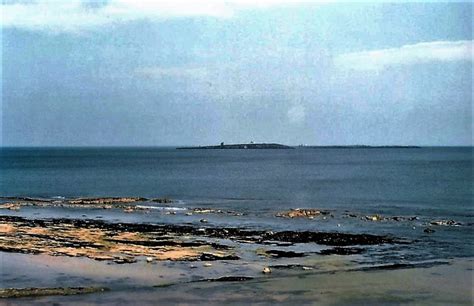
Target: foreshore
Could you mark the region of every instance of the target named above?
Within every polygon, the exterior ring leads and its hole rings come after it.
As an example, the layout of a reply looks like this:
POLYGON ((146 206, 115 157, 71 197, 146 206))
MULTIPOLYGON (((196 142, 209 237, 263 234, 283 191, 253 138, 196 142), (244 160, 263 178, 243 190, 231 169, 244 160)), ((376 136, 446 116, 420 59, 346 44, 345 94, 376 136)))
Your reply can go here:
MULTIPOLYGON (((411 260, 403 259, 418 242, 398 235, 319 230, 280 230, 225 226, 206 220, 204 216, 217 216, 224 220, 246 217, 244 212, 202 207, 184 208, 176 207, 172 199, 134 197, 49 199, 22 197, 4 197, 0 206, 4 213, 0 215, 0 254, 3 268, 0 297, 10 305, 73 302, 80 305, 101 304, 112 305, 125 301, 141 300, 140 304, 155 304, 154 300, 159 296, 165 303, 213 304, 199 296, 213 296, 213 303, 242 304, 250 297, 261 303, 311 304, 318 301, 323 304, 356 302, 364 305, 364 297, 370 304, 421 303, 443 303, 445 297, 430 284, 432 279, 446 282, 449 290, 456 294, 454 304, 470 304, 472 258, 411 260), (199 216, 199 223, 124 221, 157 212, 161 216, 179 219, 199 216), (417 281, 409 289, 401 278, 412 278, 417 281), (463 285, 448 287, 460 281, 463 285), (188 292, 184 297, 178 292, 188 292), (372 287, 372 294, 365 292, 372 287), (393 259, 394 251, 399 258, 393 259), (43 211, 48 217, 40 216, 43 211)), ((420 220, 415 216, 398 216, 360 215, 345 211, 339 217, 337 212, 315 209, 291 209, 274 213, 275 221, 320 224, 328 219, 362 222, 368 224, 396 224, 408 227, 412 224, 425 224, 424 236, 437 227, 461 227, 465 225, 453 220, 420 220)))
POLYGON ((260 274, 261 265, 246 262, 238 266, 228 262, 214 262, 212 266, 206 266, 202 264, 157 262, 153 263, 135 263, 124 265, 112 264, 83 258, 42 255, 17 254, 0 252, 3 269, 2 274, 4 286, 22 288, 36 287, 45 288, 64 288, 84 287, 88 289, 74 295, 44 295, 8 298, 0 300, 4 305, 44 305, 73 303, 75 305, 103 305, 132 304, 136 301, 140 301, 140 305, 167 305, 171 304, 194 305, 244 305, 250 300, 255 304, 304 305, 400 305, 472 305, 472 278, 473 258, 454 259, 444 262, 394 269, 386 269, 374 267, 367 269, 354 268, 349 260, 337 255, 328 256, 312 263, 319 267, 313 270, 303 270, 297 267, 281 269, 274 268, 271 274, 260 274), (238 275, 246 274, 248 278, 227 281, 219 275, 227 276, 236 275, 236 270, 240 271, 238 275))

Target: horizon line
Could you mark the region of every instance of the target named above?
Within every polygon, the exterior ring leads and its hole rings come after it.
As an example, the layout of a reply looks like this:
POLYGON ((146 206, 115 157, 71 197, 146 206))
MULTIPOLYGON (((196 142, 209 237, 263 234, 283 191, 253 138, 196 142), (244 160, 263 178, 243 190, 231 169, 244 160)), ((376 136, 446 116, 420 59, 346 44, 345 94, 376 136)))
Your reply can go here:
MULTIPOLYGON (((0 145, 0 149, 9 148, 168 148, 191 147, 210 146, 208 145, 0 145)), ((332 144, 328 145, 318 144, 307 144, 303 145, 299 144, 297 145, 286 145, 292 147, 420 147, 424 148, 435 147, 474 147, 474 144, 468 145, 430 145, 408 144, 379 144, 375 145, 357 144, 332 144)), ((245 143, 228 143, 228 145, 235 144, 247 144, 245 143)), ((267 142, 264 144, 270 144, 274 142, 267 142)), ((260 143, 253 143, 256 144, 263 144, 264 142, 260 143)), ((282 144, 280 143, 274 143, 277 144, 282 144)))

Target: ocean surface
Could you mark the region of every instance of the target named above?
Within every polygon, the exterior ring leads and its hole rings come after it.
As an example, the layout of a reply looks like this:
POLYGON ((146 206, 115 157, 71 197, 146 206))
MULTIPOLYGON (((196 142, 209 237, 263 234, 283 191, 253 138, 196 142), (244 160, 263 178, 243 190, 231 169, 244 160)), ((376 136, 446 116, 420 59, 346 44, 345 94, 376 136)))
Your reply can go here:
MULTIPOLYGON (((173 148, 3 148, 0 152, 0 196, 12 196, 50 198, 133 196, 151 198, 170 198, 176 202, 159 208, 148 214, 124 214, 113 210, 107 211, 106 220, 117 221, 163 223, 189 223, 198 225, 201 216, 187 216, 183 212, 175 215, 163 214, 164 210, 184 211, 196 207, 230 210, 243 213, 243 217, 220 214, 206 216, 210 224, 216 225, 277 230, 296 230, 329 231, 386 234, 409 240, 415 243, 369 255, 371 261, 394 259, 411 261, 474 256, 473 239, 473 149, 464 147, 441 148, 437 147, 420 148, 336 149, 252 150, 177 150, 173 148), (277 212, 299 207, 330 210, 332 217, 316 220, 275 218, 277 212), (367 221, 362 216, 376 214, 389 217, 400 216, 417 218, 410 221, 367 221), (460 226, 429 226, 430 221, 455 220, 460 226), (434 233, 423 232, 428 227, 435 229, 434 233), (350 213, 358 217, 347 217, 350 213)), ((93 218, 104 212, 65 209, 59 207, 43 208, 27 207, 19 212, 5 211, 1 213, 40 217, 93 218)))

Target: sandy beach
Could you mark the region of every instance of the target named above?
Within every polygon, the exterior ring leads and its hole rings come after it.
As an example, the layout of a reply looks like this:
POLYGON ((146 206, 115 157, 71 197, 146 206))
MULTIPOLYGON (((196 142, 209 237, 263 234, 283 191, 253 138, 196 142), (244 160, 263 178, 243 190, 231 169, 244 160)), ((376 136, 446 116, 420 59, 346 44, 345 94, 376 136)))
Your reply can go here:
POLYGON ((0 300, 3 305, 60 305, 64 304, 85 305, 111 305, 132 304, 139 299, 141 305, 220 305, 224 304, 239 305, 247 303, 250 298, 253 304, 267 304, 276 303, 284 305, 362 305, 472 305, 472 280, 473 258, 452 260, 398 269, 388 269, 380 267, 373 267, 366 269, 355 267, 347 257, 334 255, 323 259, 306 261, 303 263, 317 265, 318 269, 304 270, 299 267, 284 269, 273 269, 271 274, 265 276, 260 272, 261 264, 221 262, 214 262, 210 268, 200 263, 192 265, 188 263, 137 263, 120 265, 79 258, 1 253, 3 285, 20 288, 34 287, 39 284, 43 287, 106 287, 107 291, 79 295, 12 298, 0 300), (247 275, 255 278, 243 281, 209 281, 230 275, 247 275))

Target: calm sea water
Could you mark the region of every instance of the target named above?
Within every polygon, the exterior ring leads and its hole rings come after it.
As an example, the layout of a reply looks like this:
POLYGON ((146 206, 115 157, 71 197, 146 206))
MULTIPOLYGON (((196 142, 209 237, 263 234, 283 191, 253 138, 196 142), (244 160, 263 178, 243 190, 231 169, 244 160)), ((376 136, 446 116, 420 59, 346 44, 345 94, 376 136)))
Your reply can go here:
MULTIPOLYGON (((474 210, 473 203, 473 148, 371 149, 306 149, 284 150, 178 150, 171 148, 3 148, 0 152, 1 196, 57 197, 111 196, 168 197, 177 200, 176 207, 211 207, 246 212, 244 217, 211 216, 209 220, 215 224, 282 229, 338 230, 336 231, 383 233, 421 241, 419 251, 428 248, 431 257, 473 256, 472 235, 474 210), (305 220, 285 220, 273 217, 276 212, 295 207, 304 207, 328 209, 334 212, 335 218, 318 222, 305 220), (390 216, 419 216, 419 220, 412 222, 371 222, 343 217, 347 211, 361 214, 380 214, 390 216), (421 231, 430 220, 452 219, 463 223, 462 227, 438 227, 432 236, 421 231)), ((183 216, 176 216, 171 220, 161 214, 152 214, 122 217, 110 212, 111 218, 148 222, 190 222, 183 216)), ((64 213, 51 208, 34 214, 54 216, 64 213)), ((68 216, 82 216, 74 213, 68 212, 68 216)))

